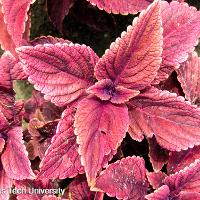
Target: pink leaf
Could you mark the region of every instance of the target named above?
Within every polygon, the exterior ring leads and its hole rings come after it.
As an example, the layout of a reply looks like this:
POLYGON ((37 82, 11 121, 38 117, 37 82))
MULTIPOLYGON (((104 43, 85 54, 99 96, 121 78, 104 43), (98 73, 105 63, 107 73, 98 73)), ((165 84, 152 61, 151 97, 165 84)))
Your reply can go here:
POLYGON ((169 189, 170 188, 166 185, 164 185, 152 193, 148 195, 147 195, 144 197, 148 200, 169 200, 169 196, 168 198, 170 192, 169 189))
POLYGON ((164 184, 168 185, 169 188, 171 193, 171 197, 176 196, 180 191, 183 192, 200 192, 200 186, 199 188, 200 180, 200 160, 196 160, 196 161, 187 167, 180 171, 165 178, 164 183, 164 184))
POLYGON ((66 199, 61 199, 61 197, 57 197, 53 195, 46 195, 44 196, 43 196, 41 200, 68 200, 66 199))
POLYGON ((164 179, 168 176, 166 174, 160 171, 158 172, 151 172, 147 173, 147 178, 149 182, 155 190, 156 189, 157 189, 163 185, 163 183, 164 179))
POLYGON ((62 23, 65 16, 66 15, 68 14, 69 10, 73 5, 75 1, 76 0, 56 0, 58 1, 51 0, 47 0, 47 8, 48 14, 50 19, 58 30, 61 32, 62 32, 62 23))
POLYGON ((59 178, 60 179, 64 179, 70 177, 74 177, 78 174, 80 173, 84 173, 84 170, 80 162, 80 157, 78 153, 78 146, 76 143, 76 137, 74 134, 73 128, 74 116, 73 118, 74 113, 73 109, 68 109, 63 112, 61 121, 59 123, 57 128, 56 135, 52 138, 52 142, 50 147, 48 149, 45 156, 41 162, 40 166, 41 170, 39 174, 39 176, 45 177, 53 179, 59 178))
POLYGON ((100 81, 99 81, 92 86, 87 89, 87 92, 91 94, 93 94, 100 98, 102 100, 109 100, 113 103, 117 103, 118 104, 127 102, 130 99, 138 95, 140 92, 136 90, 133 90, 125 88, 122 86, 115 86, 113 82, 109 79, 104 79, 100 81))
POLYGON ((35 46, 39 44, 50 44, 63 43, 61 44, 65 43, 70 44, 71 42, 67 40, 65 40, 62 38, 58 38, 50 36, 42 36, 37 38, 36 38, 33 40, 28 42, 28 45, 33 46, 35 46))
POLYGON ((148 139, 149 147, 149 155, 150 161, 153 167, 154 171, 158 172, 159 171, 161 170, 165 163, 166 164, 168 160, 168 151, 167 151, 161 147, 160 147, 158 143, 157 143, 155 138, 151 138, 153 139, 148 139))
POLYGON ((192 192, 181 192, 180 195, 180 200, 192 200, 190 199, 199 200, 200 198, 200 193, 192 192))
POLYGON ((21 1, 15 0, 1 0, 2 4, 3 11, 4 15, 4 20, 7 25, 7 28, 8 32, 11 36, 16 46, 20 46, 22 43, 22 37, 25 30, 25 24, 28 18, 27 13, 29 9, 31 2, 31 0, 19 0, 21 1))
POLYGON ((15 45, 12 39, 7 30, 7 27, 4 21, 4 16, 2 12, 2 6, 0 3, 0 34, 1 32, 0 36, 0 40, 1 48, 7 51, 7 50, 14 54, 15 54, 15 45))
POLYGON ((88 0, 92 5, 96 5, 99 9, 104 10, 109 13, 120 14, 127 14, 132 13, 130 14, 135 14, 147 8, 151 1, 145 0, 133 0, 135 1, 129 0, 93 0, 88 0))
POLYGON ((117 199, 132 199, 137 200, 144 199, 144 195, 146 194, 148 185, 145 178, 146 169, 145 168, 144 161, 142 158, 133 156, 134 157, 128 157, 111 164, 102 172, 101 173, 99 177, 97 178, 95 187, 92 189, 96 190, 100 190, 106 192, 109 196, 114 197, 115 195, 117 199))
POLYGON ((177 71, 178 75, 178 79, 181 84, 182 87, 185 95, 185 98, 195 104, 199 99, 200 97, 200 83, 199 85, 200 79, 200 59, 195 51, 194 53, 190 55, 188 60, 185 63, 181 64, 180 68, 177 71))
POLYGON ((26 179, 33 179, 34 175, 30 167, 30 162, 28 159, 28 154, 23 143, 22 136, 23 136, 22 131, 20 127, 16 127, 7 132, 7 140, 6 147, 1 157, 2 163, 8 177, 19 180, 26 179))
POLYGON ((168 174, 171 174, 179 171, 183 169, 188 166, 195 161, 195 160, 200 158, 200 146, 195 146, 195 147, 191 149, 189 148, 188 150, 179 152, 170 152, 169 155, 169 162, 168 160, 167 170, 168 174))
POLYGON ((9 198, 9 189, 13 187, 12 186, 13 180, 8 177, 2 167, 2 163, 1 165, 0 176, 0 185, 1 191, 0 196, 0 200, 8 200, 9 198))
POLYGON ((152 137, 154 134, 158 143, 163 147, 169 150, 174 151, 186 150, 187 149, 200 144, 200 111, 196 107, 185 101, 183 97, 179 96, 178 98, 175 93, 171 93, 167 91, 162 91, 152 87, 148 89, 143 93, 134 98, 130 102, 130 110, 129 114, 130 120, 130 125, 129 132, 133 139, 142 138, 144 133, 148 137, 152 137), (134 136, 137 135, 137 137, 134 136))
POLYGON ((98 62, 95 68, 95 75, 98 80, 105 79, 110 79, 117 85, 123 86, 127 88, 135 89, 139 90, 145 87, 150 84, 155 77, 161 63, 162 43, 162 30, 160 12, 160 1, 155 1, 147 10, 142 12, 139 17, 134 19, 133 25, 128 27, 127 32, 122 32, 121 38, 117 38, 115 42, 111 44, 110 48, 98 62))
POLYGON ((28 73, 30 82, 35 85, 35 88, 45 94, 45 98, 52 101, 54 103, 59 106, 62 106, 72 102, 85 95, 85 89, 94 83, 93 68, 98 59, 97 55, 93 51, 92 49, 84 45, 76 45, 64 43, 64 44, 57 43, 56 45, 51 44, 37 45, 34 47, 24 47, 18 48, 19 56, 21 57, 21 61, 26 64, 26 72, 28 73))
POLYGON ((68 194, 71 199, 76 200, 81 200, 85 199, 90 200, 103 200, 103 195, 98 192, 92 192, 88 186, 87 181, 84 176, 78 176, 74 181, 70 183, 69 188, 69 194, 68 194))
POLYGON ((179 67, 179 64, 187 60, 188 54, 194 50, 194 46, 197 45, 197 41, 200 36, 200 12, 193 7, 189 7, 186 3, 180 3, 176 1, 169 3, 163 0, 161 5, 162 10, 163 34, 163 52, 162 56, 163 60, 162 65, 160 69, 156 78, 155 83, 157 83, 160 81, 165 80, 168 76, 175 68, 179 67))
POLYGON ((109 155, 112 151, 117 149, 124 137, 127 130, 129 121, 128 118, 128 108, 124 105, 114 105, 107 101, 103 102, 98 99, 94 97, 88 97, 83 100, 79 103, 75 117, 75 133, 77 136, 77 142, 79 145, 79 153, 81 156, 81 163, 85 168, 86 174, 88 181, 89 186, 94 185, 96 176, 99 171, 105 164, 105 156, 109 155))

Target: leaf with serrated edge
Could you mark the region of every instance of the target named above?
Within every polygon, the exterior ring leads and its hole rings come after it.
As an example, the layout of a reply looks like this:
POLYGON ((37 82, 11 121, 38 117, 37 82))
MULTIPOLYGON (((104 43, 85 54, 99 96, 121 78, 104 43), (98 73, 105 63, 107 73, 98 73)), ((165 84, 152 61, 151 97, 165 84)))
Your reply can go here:
POLYGON ((22 137, 23 135, 21 127, 14 127, 14 128, 7 132, 7 140, 6 147, 2 154, 1 159, 4 169, 5 170, 8 177, 11 178, 18 180, 28 179, 32 179, 35 177, 30 166, 31 164, 29 160, 28 159, 28 154, 26 150, 25 146, 23 143, 22 137))
POLYGON ((179 171, 183 169, 187 166, 188 166, 195 161, 195 160, 200 158, 200 146, 196 146, 191 149, 190 147, 188 150, 187 150, 179 152, 170 152, 169 155, 169 160, 167 166, 167 170, 168 174, 171 174, 179 171))
POLYGON ((200 110, 195 106, 193 106, 182 97, 170 92, 166 91, 162 91, 155 88, 151 87, 141 94, 134 98, 130 102, 129 110, 130 124, 129 132, 133 139, 143 138, 143 134, 150 138, 155 134, 156 139, 160 146, 169 150, 174 151, 178 151, 185 150, 194 146, 200 144, 200 110))
POLYGON ((38 90, 45 94, 45 99, 50 100, 58 106, 62 106, 70 103, 85 95, 85 89, 94 83, 95 80, 93 75, 94 67, 98 59, 97 55, 93 51, 92 49, 84 45, 61 43, 53 44, 36 45, 35 47, 24 47, 18 48, 19 56, 21 57, 21 61, 27 65, 25 70, 29 76, 29 80, 35 87, 38 90))
POLYGON ((179 64, 187 60, 188 54, 192 52, 197 44, 198 39, 200 36, 200 11, 197 11, 195 7, 189 7, 187 3, 180 3, 176 1, 171 2, 170 4, 166 1, 162 1, 161 6, 162 12, 161 10, 163 29, 163 52, 162 57, 163 59, 161 67, 158 72, 158 74, 154 82, 155 83, 165 80, 174 69, 179 67, 179 64))
POLYGON ((27 13, 29 9, 31 2, 31 0, 1 0, 2 2, 2 7, 4 15, 4 20, 7 26, 8 33, 9 33, 16 46, 18 46, 22 45, 22 37, 25 30, 25 24, 28 18, 27 13))
POLYGON ((146 171, 144 163, 144 161, 142 158, 133 156, 134 157, 130 157, 124 158, 116 162, 111 164, 103 171, 101 173, 99 177, 97 177, 95 186, 91 189, 94 190, 98 190, 102 191, 106 193, 110 196, 112 197, 116 196, 117 199, 132 199, 137 200, 144 199, 144 195, 146 194, 148 185, 145 177, 146 171))
POLYGON ((195 51, 189 57, 187 61, 183 63, 177 71, 178 75, 178 79, 181 84, 186 99, 195 104, 196 101, 200 99, 200 83, 199 85, 200 79, 200 59, 195 51))
POLYGON ((132 89, 140 90, 144 88, 152 82, 156 75, 161 63, 162 45, 162 31, 160 11, 160 1, 156 1, 144 11, 140 14, 139 18, 135 18, 132 26, 127 27, 127 32, 123 32, 121 35, 121 38, 117 38, 115 42, 111 44, 110 49, 106 51, 102 58, 101 57, 95 68, 95 75, 98 80, 105 79, 111 79, 116 85, 120 85, 132 89))
POLYGON ((169 200, 169 195, 170 191, 168 186, 166 185, 164 185, 162 186, 156 190, 154 191, 155 192, 145 196, 145 199, 150 200, 169 200))
POLYGON ((135 14, 147 8, 151 1, 145 0, 109 0, 86 0, 88 1, 93 5, 98 7, 99 9, 104 10, 109 13, 120 14, 135 14))
POLYGON ((200 186, 199 188, 200 180, 200 161, 198 158, 195 162, 186 167, 182 170, 165 178, 164 183, 164 184, 168 185, 168 186, 170 190, 172 198, 174 193, 175 196, 177 193, 184 192, 196 192, 200 193, 200 186))
POLYGON ((40 164, 40 172, 38 176, 43 177, 54 179, 58 178, 60 179, 64 179, 70 177, 74 177, 78 174, 80 173, 84 173, 84 169, 80 162, 80 157, 78 153, 78 146, 76 143, 76 137, 73 130, 73 123, 74 121, 72 116, 74 111, 71 108, 67 109, 63 112, 62 117, 57 127, 56 135, 52 138, 52 142, 40 164))
POLYGON ((157 189, 163 185, 163 182, 164 180, 167 176, 168 175, 163 172, 159 171, 160 172, 147 172, 147 178, 149 182, 155 190, 156 189, 157 189))
POLYGON ((75 133, 77 136, 77 142, 79 145, 79 153, 81 156, 81 162, 85 169, 88 182, 89 186, 94 186, 95 180, 97 174, 105 164, 104 158, 112 152, 112 150, 116 150, 122 141, 125 136, 126 132, 128 128, 129 121, 128 116, 128 110, 126 105, 116 105, 112 104, 108 101, 103 102, 95 97, 89 97, 84 99, 79 103, 75 117, 75 133))

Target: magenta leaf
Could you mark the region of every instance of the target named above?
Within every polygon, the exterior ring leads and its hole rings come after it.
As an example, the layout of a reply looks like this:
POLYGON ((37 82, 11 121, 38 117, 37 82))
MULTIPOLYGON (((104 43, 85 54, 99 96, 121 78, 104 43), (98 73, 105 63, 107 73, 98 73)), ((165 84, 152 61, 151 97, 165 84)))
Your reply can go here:
POLYGON ((181 192, 180 195, 180 199, 183 200, 189 200, 193 199, 198 200, 200 199, 200 193, 194 192, 181 192))
POLYGON ((157 143, 155 138, 154 137, 149 139, 148 138, 149 148, 149 155, 150 161, 155 172, 157 172, 161 170, 165 163, 166 164, 168 161, 168 151, 164 149, 157 143))
POLYGON ((62 199, 64 198, 53 196, 55 195, 46 195, 44 196, 43 196, 41 200, 68 200, 66 199, 62 199))
POLYGON ((11 178, 18 180, 27 179, 32 179, 35 177, 31 169, 30 164, 31 164, 29 160, 28 159, 28 154, 23 143, 22 136, 23 136, 22 131, 20 127, 15 127, 8 131, 7 134, 6 143, 6 147, 2 154, 1 158, 4 169, 8 177, 11 178))
POLYGON ((115 42, 111 44, 110 48, 98 62, 95 68, 95 75, 98 80, 105 79, 109 79, 113 81, 116 85, 124 86, 124 87, 133 89, 140 90, 144 88, 152 82, 156 75, 158 70, 161 63, 162 43, 162 31, 160 11, 160 1, 155 1, 148 9, 142 12, 139 17, 134 19, 133 25, 128 27, 127 32, 122 32, 121 38, 117 38, 115 42))
POLYGON ((112 197, 116 196, 117 199, 132 199, 137 200, 144 199, 144 195, 146 194, 148 185, 145 178, 146 171, 144 163, 144 161, 142 158, 133 156, 134 157, 128 157, 111 164, 103 171, 101 173, 99 177, 97 177, 96 183, 93 189, 94 190, 98 190, 102 191, 106 193, 110 196, 112 197))
POLYGON ((45 155, 45 156, 41 162, 40 166, 41 170, 39 174, 40 177, 44 177, 54 179, 58 178, 60 179, 64 179, 70 177, 74 177, 78 174, 80 173, 84 173, 84 170, 80 162, 80 157, 78 153, 78 146, 76 143, 76 137, 74 133, 73 128, 74 116, 73 118, 74 113, 73 109, 68 109, 63 112, 61 120, 58 125, 57 129, 56 134, 52 139, 52 142, 45 155))
POLYGON ((147 171, 147 178, 150 184, 151 184, 154 189, 157 189, 163 185, 163 183, 164 179, 168 176, 166 174, 160 171, 158 172, 150 172, 148 173, 147 171))
POLYGON ((168 186, 170 190, 170 195, 171 197, 176 196, 178 196, 178 193, 183 192, 195 192, 200 193, 200 186, 199 188, 200 180, 200 160, 198 159, 193 163, 191 164, 187 167, 180 171, 165 178, 164 183, 164 184, 168 185, 168 186))
POLYGON ((13 182, 13 180, 9 178, 6 174, 5 170, 3 168, 1 163, 0 165, 0 185, 1 191, 0 196, 0 200, 8 200, 9 198, 9 190, 12 186, 13 182))
POLYGON ((54 45, 52 44, 37 45, 34 47, 24 47, 18 48, 19 56, 21 57, 21 61, 26 64, 26 71, 29 76, 29 81, 34 84, 35 88, 45 94, 45 99, 50 100, 58 106, 62 106, 72 102, 85 95, 85 89, 94 83, 93 69, 98 59, 97 55, 93 51, 92 49, 84 45, 71 44, 63 43, 64 44, 58 43, 54 45))
POLYGON ((29 9, 31 2, 31 0, 20 0, 22 1, 14 0, 2 0, 2 6, 4 14, 4 20, 7 26, 7 30, 16 46, 20 46, 22 44, 22 40, 23 34, 25 30, 25 25, 26 21, 28 18, 27 13, 29 9))
POLYGON ((169 159, 167 167, 167 170, 168 174, 171 174, 179 171, 183 169, 188 166, 195 161, 195 160, 200 158, 200 146, 195 146, 194 148, 190 148, 187 150, 179 152, 170 152, 169 155, 169 159))
POLYGON ((162 9, 162 13, 163 35, 163 52, 162 57, 163 59, 161 67, 156 78, 155 83, 157 83, 162 80, 165 80, 168 76, 175 68, 179 67, 179 64, 187 60, 188 54, 194 50, 194 46, 197 45, 197 41, 200 36, 200 12, 193 7, 189 7, 186 3, 180 3, 176 1, 171 2, 170 4, 166 1, 162 1, 161 7, 162 9))
POLYGON ((92 192, 88 186, 86 178, 82 175, 77 177, 76 178, 74 181, 70 183, 68 191, 69 195, 68 193, 69 198, 73 199, 74 200, 81 200, 85 199, 90 200, 103 200, 103 193, 97 192, 92 192))
POLYGON ((56 28, 61 32, 62 32, 62 23, 65 16, 66 15, 68 14, 69 10, 73 5, 75 1, 76 0, 56 0, 58 1, 50 0, 46 0, 48 14, 50 19, 53 23, 56 28))
POLYGON ((136 96, 140 93, 139 91, 125 88, 122 86, 115 86, 113 82, 109 79, 104 79, 100 81, 95 83, 96 84, 92 86, 87 89, 87 92, 91 94, 93 94, 100 98, 102 100, 109 100, 113 103, 118 103, 116 104, 124 103, 128 101, 135 96, 136 96))
POLYGON ((187 61, 183 63, 177 71, 178 75, 178 79, 183 89, 185 96, 186 99, 195 104, 199 100, 200 96, 200 84, 199 86, 200 78, 200 59, 195 51, 194 53, 190 55, 187 61))
POLYGON ((7 27, 4 21, 4 14, 2 12, 2 6, 0 2, 0 34, 1 32, 0 37, 0 41, 1 47, 2 49, 7 50, 13 53, 14 55, 15 53, 15 45, 12 39, 7 30, 7 27))
POLYGON ((105 156, 109 155, 112 151, 117 149, 120 144, 125 136, 128 126, 129 121, 128 118, 128 110, 126 105, 116 105, 112 104, 108 101, 103 102, 98 99, 94 97, 88 97, 83 100, 79 103, 75 117, 75 133, 77 136, 77 142, 79 145, 79 153, 81 156, 81 162, 85 169, 88 182, 89 186, 93 186, 95 182, 95 178, 97 174, 105 164, 105 156))
POLYGON ((120 14, 127 14, 132 13, 130 14, 135 14, 147 8, 147 6, 154 0, 147 1, 149 0, 133 0, 135 1, 129 0, 109 0, 111 1, 103 0, 88 0, 92 5, 96 5, 98 8, 102 10, 102 9, 109 13, 120 14))
POLYGON ((162 147, 172 151, 176 151, 185 150, 194 146, 200 144, 200 110, 193 106, 182 97, 181 96, 177 97, 176 93, 171 93, 167 91, 162 91, 155 88, 151 87, 141 94, 134 98, 130 101, 130 105, 131 105, 129 110, 130 124, 129 132, 132 138, 138 140, 143 138, 143 134, 149 137, 155 136, 158 143, 162 147))
POLYGON ((170 194, 169 187, 166 185, 164 185, 162 186, 156 190, 154 191, 155 192, 145 196, 146 199, 149 200, 169 200, 169 192, 170 194))

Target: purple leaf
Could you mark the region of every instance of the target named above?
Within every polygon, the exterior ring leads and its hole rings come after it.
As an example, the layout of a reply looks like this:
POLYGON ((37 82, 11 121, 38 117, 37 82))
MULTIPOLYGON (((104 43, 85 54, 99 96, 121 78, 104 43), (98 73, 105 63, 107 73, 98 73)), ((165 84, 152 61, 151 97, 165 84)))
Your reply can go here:
POLYGON ((22 45, 22 40, 23 34, 25 30, 25 25, 26 21, 28 18, 27 13, 29 9, 31 2, 31 0, 19 0, 21 1, 15 0, 1 0, 4 14, 4 20, 7 26, 7 30, 16 46, 18 46, 22 45))
POLYGON ((56 135, 52 138, 52 142, 45 155, 45 156, 41 162, 40 167, 41 170, 38 176, 42 177, 46 177, 52 179, 57 179, 55 178, 64 179, 70 177, 75 177, 76 175, 80 173, 84 173, 84 169, 81 165, 80 161, 80 157, 78 153, 78 146, 76 143, 76 137, 74 133, 73 128, 74 116, 73 118, 74 113, 73 109, 68 109, 63 112, 61 120, 59 123, 57 128, 56 135))
POLYGON ((130 124, 129 133, 133 139, 140 140, 143 138, 143 134, 149 137, 155 136, 158 143, 162 147, 172 151, 176 151, 185 150, 194 146, 200 144, 200 110, 193 106, 182 97, 181 96, 177 97, 176 93, 171 93, 167 91, 162 91, 152 87, 148 89, 143 93, 134 98, 130 102, 130 112, 129 110, 130 124))
POLYGON ((190 55, 187 61, 183 63, 177 71, 178 75, 178 79, 181 84, 186 99, 195 104, 200 98, 200 84, 199 86, 200 78, 200 59, 195 51, 194 53, 190 55))
POLYGON ((200 192, 200 186, 199 188, 200 180, 200 160, 197 159, 194 163, 191 164, 187 167, 180 171, 165 178, 164 183, 165 184, 169 186, 171 197, 175 196, 179 196, 177 194, 181 192, 200 192))
POLYGON ((96 183, 93 189, 94 190, 98 190, 102 191, 106 193, 110 196, 112 197, 116 196, 117 199, 129 199, 140 200, 144 199, 144 195, 146 194, 148 185, 145 178, 146 171, 144 163, 144 161, 142 158, 133 156, 134 157, 128 157, 111 164, 103 171, 101 173, 99 177, 97 177, 96 183))
POLYGON ((103 79, 103 80, 96 82, 95 85, 92 86, 87 89, 87 92, 91 94, 93 94, 100 98, 102 100, 109 100, 113 103, 114 103, 118 104, 127 102, 130 99, 138 95, 140 92, 136 90, 133 90, 125 88, 122 86, 115 86, 113 82, 109 79, 103 79))
POLYGON ((169 196, 168 198, 170 192, 169 189, 170 188, 166 185, 164 185, 158 189, 154 191, 155 192, 145 196, 146 199, 149 200, 169 200, 169 196))
POLYGON ((152 82, 156 75, 158 70, 161 63, 162 43, 162 31, 160 11, 160 1, 156 1, 145 11, 140 14, 139 18, 134 18, 133 25, 128 27, 127 32, 124 32, 121 34, 121 38, 117 38, 115 42, 111 44, 110 48, 98 62, 95 68, 95 75, 98 80, 109 79, 113 81, 115 85, 118 85, 133 89, 140 90, 144 88, 152 82))
POLYGON ((129 0, 93 0, 86 0, 89 1, 92 5, 96 5, 99 9, 104 10, 109 13, 120 14, 127 14, 132 13, 130 14, 135 14, 147 8, 147 6, 154 0, 133 0, 135 1, 129 0))
POLYGON ((45 99, 50 100, 58 106, 62 106, 70 103, 85 95, 85 89, 94 83, 93 69, 98 59, 97 55, 93 51, 92 49, 84 45, 71 44, 63 43, 65 44, 58 43, 54 45, 51 44, 37 45, 34 47, 24 47, 18 48, 19 56, 21 57, 21 61, 26 64, 26 71, 29 76, 29 81, 34 84, 35 88, 45 94, 45 99))
POLYGON ((6 147, 2 154, 1 158, 4 169, 5 170, 8 177, 18 180, 27 179, 33 179, 35 176, 32 171, 30 165, 31 164, 29 160, 28 159, 28 154, 23 143, 22 136, 23 136, 22 131, 20 127, 14 127, 14 128, 7 132, 6 147))
POLYGON ((81 156, 81 163, 85 168, 87 178, 89 186, 93 186, 95 182, 95 178, 97 174, 105 164, 105 156, 109 155, 112 151, 117 149, 124 137, 128 128, 128 110, 126 105, 114 105, 107 101, 104 102, 94 97, 88 97, 83 100, 79 103, 75 117, 75 133, 77 136, 77 142, 79 145, 79 153, 81 156))
POLYGON ((179 64, 187 60, 188 54, 194 50, 194 46, 197 45, 197 41, 200 36, 200 11, 197 11, 195 7, 190 7, 185 3, 180 3, 176 1, 169 3, 163 0, 161 6, 162 10, 162 14, 163 34, 163 52, 162 57, 163 59, 162 64, 155 81, 153 82, 157 83, 160 81, 165 80, 169 75, 175 68, 179 67, 179 64))
POLYGON ((56 0, 58 1, 50 0, 46 0, 48 14, 50 19, 53 23, 56 28, 61 32, 62 32, 62 23, 65 16, 66 15, 68 14, 69 10, 73 5, 75 1, 76 0, 56 0))

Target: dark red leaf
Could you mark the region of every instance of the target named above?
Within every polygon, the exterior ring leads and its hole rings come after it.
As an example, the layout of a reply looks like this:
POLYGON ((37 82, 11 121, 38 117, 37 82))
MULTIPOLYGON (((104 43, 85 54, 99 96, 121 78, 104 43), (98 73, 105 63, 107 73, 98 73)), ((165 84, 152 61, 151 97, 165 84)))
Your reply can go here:
POLYGON ((133 0, 135 1, 129 0, 108 0, 110 1, 104 0, 88 0, 92 5, 96 5, 98 8, 102 10, 102 9, 109 13, 120 14, 127 14, 132 13, 130 14, 135 14, 147 8, 147 7, 153 0, 152 1, 144 0, 133 0))
POLYGON ((73 5, 75 1, 76 0, 58 0, 56 1, 52 0, 48 0, 46 1, 48 14, 50 19, 58 30, 61 32, 62 32, 62 23, 65 16, 66 15, 68 14, 69 10, 73 5))
POLYGON ((125 136, 126 132, 128 128, 128 108, 124 105, 114 105, 107 101, 102 101, 94 97, 88 97, 83 100, 79 103, 75 117, 75 133, 77 136, 77 142, 79 145, 79 153, 81 156, 81 162, 85 169, 88 182, 89 186, 93 186, 95 182, 95 178, 97 174, 105 164, 105 157, 112 153, 112 150, 116 150, 125 136))
POLYGON ((200 59, 195 51, 192 55, 191 53, 188 59, 185 63, 181 64, 180 68, 177 71, 178 75, 178 79, 181 84, 186 99, 195 104, 196 103, 197 103, 200 98, 200 83, 199 85, 200 79, 200 59))
POLYGON ((147 195, 144 197, 148 200, 169 200, 169 196, 168 198, 170 192, 169 189, 170 188, 166 185, 164 185, 152 193, 148 195, 147 195))
POLYGON ((45 99, 50 100, 58 106, 62 106, 70 103, 85 95, 85 89, 94 83, 93 69, 98 59, 97 55, 93 51, 92 49, 84 45, 78 45, 63 43, 64 44, 58 43, 54 45, 52 44, 37 45, 34 47, 24 47, 18 48, 19 56, 21 57, 21 61, 26 64, 26 71, 29 76, 29 81, 34 84, 35 88, 45 94, 45 99))
POLYGON ((74 109, 68 109, 63 112, 61 121, 59 123, 57 128, 56 135, 52 138, 52 142, 51 145, 47 151, 45 156, 41 162, 40 167, 41 170, 39 174, 40 177, 46 177, 52 179, 57 179, 55 178, 64 179, 70 177, 74 177, 78 174, 80 173, 84 173, 84 169, 81 165, 80 161, 80 157, 78 153, 78 146, 76 143, 76 137, 73 130, 73 124, 74 120, 72 115, 74 115, 73 110, 74 109))
POLYGON ((110 79, 117 85, 124 86, 124 87, 138 90, 142 89, 151 83, 155 77, 161 63, 162 43, 162 31, 160 11, 160 2, 156 1, 145 11, 140 14, 139 18, 134 18, 133 25, 128 27, 127 32, 123 32, 121 35, 121 38, 117 38, 115 42, 111 44, 110 48, 98 62, 95 68, 95 75, 98 80, 106 79, 110 79))
POLYGON ((85 200, 83 199, 92 200, 103 200, 103 194, 102 194, 98 192, 92 192, 88 186, 86 178, 83 175, 79 176, 74 180, 74 181, 70 183, 68 191, 68 197, 74 200, 85 200))
POLYGON ((199 109, 193 106, 182 97, 181 96, 177 97, 176 93, 171 93, 167 91, 162 91, 152 87, 148 89, 143 93, 134 98, 130 102, 130 110, 129 114, 130 120, 130 124, 129 133, 133 139, 141 141, 143 138, 143 134, 149 137, 155 136, 157 141, 162 147, 172 151, 176 151, 185 150, 194 146, 200 144, 200 113, 199 109))
POLYGON ((110 196, 112 197, 116 196, 117 199, 129 199, 140 200, 144 199, 144 195, 146 194, 148 185, 145 178, 146 171, 144 163, 144 161, 142 158, 133 156, 134 157, 128 157, 111 164, 102 172, 101 173, 99 177, 97 177, 96 183, 93 189, 94 190, 99 190, 105 192, 110 196))
POLYGON ((5 149, 2 154, 1 158, 4 169, 5 170, 8 177, 18 180, 27 179, 32 179, 35 177, 30 166, 31 164, 27 157, 28 155, 24 144, 23 143, 22 136, 23 136, 22 132, 21 127, 14 127, 14 128, 7 132, 6 148, 5 149))
POLYGON ((154 171, 158 172, 159 171, 161 170, 165 163, 166 164, 168 160, 168 151, 164 149, 157 143, 155 138, 154 137, 150 139, 148 139, 149 147, 149 155, 150 161, 153 167, 154 171))

